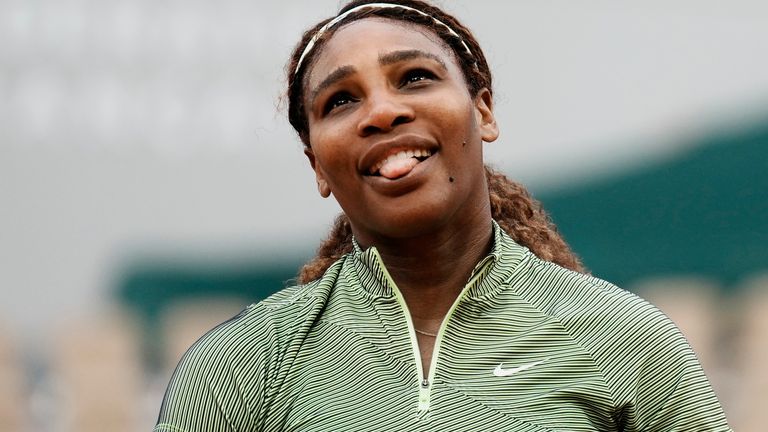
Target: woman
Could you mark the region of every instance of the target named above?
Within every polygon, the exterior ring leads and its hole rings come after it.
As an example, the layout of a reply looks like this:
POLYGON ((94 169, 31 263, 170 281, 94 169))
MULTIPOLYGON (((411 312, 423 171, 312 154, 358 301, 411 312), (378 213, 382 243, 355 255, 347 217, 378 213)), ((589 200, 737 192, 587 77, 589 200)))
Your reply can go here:
POLYGON ((483 166, 482 144, 497 139, 489 68, 475 39, 455 18, 421 1, 374 2, 359 0, 346 5, 337 17, 321 22, 302 37, 288 68, 289 118, 304 144, 321 196, 333 195, 344 211, 316 258, 302 269, 300 285, 279 292, 211 331, 190 349, 175 372, 164 401, 155 431, 339 431, 472 430, 539 431, 729 430, 721 409, 689 345, 670 321, 645 301, 587 274, 525 189, 483 166))

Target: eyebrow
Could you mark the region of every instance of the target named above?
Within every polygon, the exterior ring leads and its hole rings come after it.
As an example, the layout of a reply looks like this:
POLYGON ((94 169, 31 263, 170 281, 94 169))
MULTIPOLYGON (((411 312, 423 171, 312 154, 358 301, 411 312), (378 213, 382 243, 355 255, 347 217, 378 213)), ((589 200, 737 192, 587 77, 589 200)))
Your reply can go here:
POLYGON ((413 49, 415 50, 406 50, 396 51, 380 55, 378 60, 381 65, 388 65, 404 61, 415 59, 423 58, 432 60, 438 63, 443 69, 447 69, 445 62, 438 56, 432 53, 413 49))
MULTIPOLYGON (((428 59, 432 60, 439 64, 442 68, 448 70, 445 62, 438 56, 432 53, 413 49, 415 50, 404 50, 396 51, 380 55, 378 59, 379 64, 384 66, 419 58, 428 59)), ((316 97, 323 91, 329 87, 355 73, 356 69, 351 65, 342 66, 335 70, 320 82, 316 88, 312 90, 309 100, 310 106, 314 105, 316 97)))
POLYGON ((311 93, 310 98, 310 106, 314 105, 314 102, 319 93, 331 86, 337 82, 342 80, 353 74, 357 70, 353 67, 348 65, 347 66, 343 66, 335 70, 324 79, 320 83, 311 93))

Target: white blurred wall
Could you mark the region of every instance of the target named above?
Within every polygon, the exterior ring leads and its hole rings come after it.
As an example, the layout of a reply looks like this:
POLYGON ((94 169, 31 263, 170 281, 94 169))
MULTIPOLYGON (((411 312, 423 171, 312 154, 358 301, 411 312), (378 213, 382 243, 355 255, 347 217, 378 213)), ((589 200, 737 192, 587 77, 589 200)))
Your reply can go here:
MULTIPOLYGON (((113 272, 133 253, 157 248, 187 254, 240 254, 253 256, 313 250, 338 208, 332 201, 319 198, 298 141, 277 106, 283 82, 282 69, 301 30, 336 11, 338 0, 269 2, 254 0, 0 0, 0 320, 24 341, 43 342, 51 326, 99 311, 109 300, 113 272)), ((501 139, 488 147, 489 159, 513 177, 533 185, 553 187, 559 184, 683 150, 672 145, 701 130, 738 121, 768 107, 767 3, 759 0, 642 2, 445 0, 441 3, 474 29, 494 69, 501 139)))

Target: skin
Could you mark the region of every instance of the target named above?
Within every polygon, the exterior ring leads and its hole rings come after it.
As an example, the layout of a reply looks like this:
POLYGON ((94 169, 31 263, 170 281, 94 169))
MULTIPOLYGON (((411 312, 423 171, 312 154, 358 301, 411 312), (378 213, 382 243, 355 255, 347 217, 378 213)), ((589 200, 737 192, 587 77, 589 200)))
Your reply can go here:
MULTIPOLYGON (((415 326, 420 330, 436 332, 450 307, 466 283, 475 265, 489 252, 492 230, 488 191, 483 166, 482 143, 494 141, 498 136, 490 92, 484 88, 475 96, 471 95, 462 72, 452 52, 435 34, 423 27, 381 18, 368 18, 340 27, 317 55, 305 78, 304 93, 306 99, 310 146, 305 152, 315 173, 319 192, 324 198, 333 194, 349 218, 354 235, 362 247, 375 246, 406 301, 415 326), (431 149, 433 154, 404 177, 393 180, 369 174, 370 166, 395 150, 414 147, 431 149)), ((431 360, 434 338, 418 335, 425 374, 431 360)))

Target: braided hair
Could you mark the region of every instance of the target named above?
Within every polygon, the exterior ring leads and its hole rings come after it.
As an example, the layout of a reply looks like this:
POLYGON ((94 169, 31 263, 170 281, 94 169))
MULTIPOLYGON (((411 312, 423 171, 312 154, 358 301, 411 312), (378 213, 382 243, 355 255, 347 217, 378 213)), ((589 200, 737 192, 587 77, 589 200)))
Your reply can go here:
MULTIPOLYGON (((323 20, 305 32, 294 50, 286 69, 288 85, 287 93, 289 121, 306 147, 310 147, 308 118, 306 114, 304 78, 325 44, 339 27, 346 23, 370 17, 380 17, 426 27, 439 37, 452 51, 462 71, 470 94, 474 97, 484 88, 492 93, 492 75, 482 50, 472 33, 455 18, 442 10, 424 1, 416 0, 386 0, 388 4, 401 5, 407 8, 361 7, 367 4, 378 3, 373 0, 352 0, 339 11, 339 16, 348 13, 341 21, 318 34, 333 18, 323 20)), ((585 272, 583 265, 564 240, 538 201, 534 200, 522 185, 512 181, 502 174, 486 166, 485 172, 489 190, 492 217, 516 242, 528 248, 539 257, 575 271, 585 272)), ((300 271, 298 279, 300 283, 306 283, 319 278, 331 264, 352 250, 352 231, 349 219, 342 212, 336 219, 328 236, 321 244, 315 257, 305 264, 300 271)))

